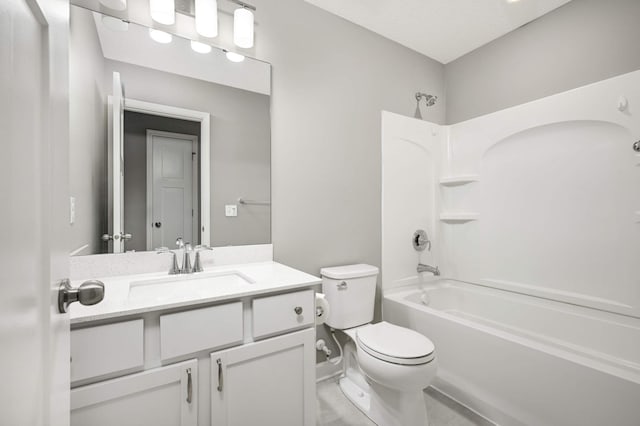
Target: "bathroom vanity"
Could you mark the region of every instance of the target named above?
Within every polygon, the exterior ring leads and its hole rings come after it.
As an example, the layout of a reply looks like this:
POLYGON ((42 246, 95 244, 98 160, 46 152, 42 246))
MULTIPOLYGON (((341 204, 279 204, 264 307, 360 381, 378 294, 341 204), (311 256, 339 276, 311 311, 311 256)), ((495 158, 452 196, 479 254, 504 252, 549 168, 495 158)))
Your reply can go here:
POLYGON ((71 425, 77 425, 236 425, 271 424, 296 426, 315 424, 315 369, 314 286, 321 282, 318 278, 274 262, 260 262, 215 267, 198 274, 170 276, 165 273, 142 274, 105 278, 105 300, 96 306, 73 305, 71 309, 71 425))

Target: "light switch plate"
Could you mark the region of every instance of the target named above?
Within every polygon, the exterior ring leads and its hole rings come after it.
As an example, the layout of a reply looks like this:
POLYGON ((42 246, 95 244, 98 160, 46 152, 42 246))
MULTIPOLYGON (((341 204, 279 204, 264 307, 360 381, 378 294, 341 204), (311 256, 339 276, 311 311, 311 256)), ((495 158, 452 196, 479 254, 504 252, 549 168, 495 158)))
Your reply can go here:
POLYGON ((237 217, 238 214, 237 209, 237 205, 225 205, 225 216, 228 217, 237 217))

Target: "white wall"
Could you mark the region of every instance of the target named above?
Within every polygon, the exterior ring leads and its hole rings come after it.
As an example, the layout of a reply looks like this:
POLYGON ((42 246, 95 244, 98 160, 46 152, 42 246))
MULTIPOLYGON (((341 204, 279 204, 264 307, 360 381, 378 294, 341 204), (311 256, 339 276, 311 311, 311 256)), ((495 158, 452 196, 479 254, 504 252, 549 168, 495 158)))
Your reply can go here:
POLYGON ((446 65, 447 123, 451 124, 611 77, 624 73, 640 69, 640 50, 637 45, 640 40, 640 0, 574 0, 566 5, 446 65))

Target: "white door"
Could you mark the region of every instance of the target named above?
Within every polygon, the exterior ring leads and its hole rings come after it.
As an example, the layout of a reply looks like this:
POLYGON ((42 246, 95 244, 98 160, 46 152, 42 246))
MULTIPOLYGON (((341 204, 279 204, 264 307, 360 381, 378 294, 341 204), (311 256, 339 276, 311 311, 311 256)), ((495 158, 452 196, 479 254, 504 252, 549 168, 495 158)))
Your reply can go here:
POLYGON ((57 312, 57 289, 60 280, 68 276, 69 269, 67 236, 69 228, 68 147, 68 29, 69 3, 63 0, 1 0, 0 5, 0 138, 2 157, 0 172, 0 193, 3 199, 0 214, 0 234, 3 240, 0 261, 1 278, 0 293, 0 425, 69 425, 69 317, 57 312))
POLYGON ((198 243, 197 220, 197 196, 195 191, 197 184, 197 159, 196 155, 197 141, 197 136, 179 134, 152 130, 147 130, 147 226, 148 232, 147 249, 152 250, 161 247, 174 247, 177 238, 182 238, 185 242, 198 243))
POLYGON ((72 389, 71 394, 71 426, 77 426, 197 426, 198 378, 197 363, 195 359, 176 364, 72 389))
POLYGON ((314 345, 315 329, 309 329, 211 354, 211 426, 277 425, 282 426, 315 426, 315 408, 316 404, 315 389, 315 350, 314 345))
POLYGON ((111 236, 108 252, 121 253, 125 251, 124 212, 124 100, 124 91, 119 72, 113 72, 112 79, 112 86, 113 94, 110 98, 109 114, 110 124, 109 128, 110 152, 109 159, 111 163, 109 169, 110 178, 109 181, 109 235, 111 236))

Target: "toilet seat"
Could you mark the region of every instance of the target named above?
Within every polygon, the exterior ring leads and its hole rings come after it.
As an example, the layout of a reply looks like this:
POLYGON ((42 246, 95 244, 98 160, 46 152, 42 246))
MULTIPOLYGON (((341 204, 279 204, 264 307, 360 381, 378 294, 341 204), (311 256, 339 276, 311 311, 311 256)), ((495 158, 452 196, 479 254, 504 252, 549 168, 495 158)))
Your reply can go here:
POLYGON ((409 329, 391 324, 383 321, 379 323, 365 326, 356 330, 356 342, 358 347, 373 357, 391 363, 402 365, 417 365, 429 363, 435 358, 435 346, 429 339, 421 334, 409 329))

